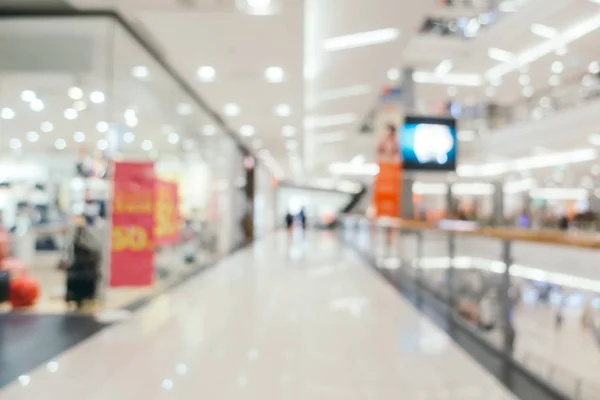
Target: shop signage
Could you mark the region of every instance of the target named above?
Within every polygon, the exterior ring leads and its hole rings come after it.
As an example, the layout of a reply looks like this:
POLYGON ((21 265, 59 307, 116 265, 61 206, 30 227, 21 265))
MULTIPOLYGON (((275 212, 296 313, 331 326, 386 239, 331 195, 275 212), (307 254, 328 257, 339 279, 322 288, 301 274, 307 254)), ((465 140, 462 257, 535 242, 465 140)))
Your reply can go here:
POLYGON ((154 236, 155 176, 153 163, 116 162, 114 166, 113 200, 112 205, 111 255, 110 264, 110 286, 145 286, 153 284, 154 270, 154 236))
POLYGON ((179 206, 178 183, 158 179, 155 181, 154 212, 154 231, 155 243, 157 246, 176 243, 180 240, 180 225, 179 206))

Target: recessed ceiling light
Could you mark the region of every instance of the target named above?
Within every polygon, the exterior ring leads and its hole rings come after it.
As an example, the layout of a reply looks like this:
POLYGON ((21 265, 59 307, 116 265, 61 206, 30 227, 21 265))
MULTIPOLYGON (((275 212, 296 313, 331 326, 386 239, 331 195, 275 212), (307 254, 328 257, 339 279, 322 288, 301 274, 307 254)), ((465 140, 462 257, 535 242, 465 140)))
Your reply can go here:
POLYGON ((108 123, 104 121, 101 121, 96 124, 96 130, 100 133, 106 133, 109 129, 109 125, 108 123))
POLYGON ((564 70, 564 64, 560 61, 554 61, 551 66, 551 71, 555 74, 559 74, 563 72, 564 70))
POLYGON ((209 136, 211 136, 215 134, 216 133, 216 129, 214 125, 212 125, 208 124, 210 125, 206 125, 203 127, 203 131, 204 135, 209 136))
POLYGON ((23 100, 25 102, 30 102, 36 99, 36 93, 30 90, 23 90, 21 94, 21 100, 23 100))
POLYGON ((557 36, 558 32, 557 30, 551 27, 541 24, 536 23, 531 25, 530 29, 533 34, 546 38, 551 39, 557 36))
POLYGON ((141 79, 145 79, 149 77, 149 71, 148 67, 144 66, 136 66, 132 68, 132 75, 136 78, 141 79))
POLYGON ((588 67, 588 72, 592 74, 599 74, 600 72, 600 63, 596 61, 594 61, 590 63, 588 67))
POLYGON ((530 84, 531 82, 529 75, 523 74, 521 75, 520 75, 518 79, 520 85, 521 84, 522 86, 526 86, 530 84))
POLYGON ((246 0, 246 3, 249 7, 254 8, 266 8, 270 6, 271 2, 271 0, 246 0))
POLYGON ((82 132, 76 132, 73 134, 73 138, 75 142, 80 143, 84 142, 85 140, 85 134, 82 132))
POLYGON ((12 119, 15 117, 15 112, 10 108, 2 108, 0 112, 0 118, 5 119, 7 120, 12 119))
POLYGON ((186 103, 179 103, 177 106, 177 112, 179 115, 186 116, 191 114, 193 110, 191 105, 186 103))
POLYGON ((179 142, 179 135, 176 133, 169 133, 167 139, 170 144, 175 144, 179 142))
POLYGON ((448 96, 453 97, 454 97, 458 94, 458 90, 457 88, 453 86, 449 86, 447 89, 447 92, 448 96))
POLYGON ((85 110, 86 108, 87 110, 87 103, 83 100, 78 100, 73 103, 73 107, 76 111, 80 112, 85 110))
POLYGON ((128 131, 123 134, 123 141, 126 143, 131 143, 135 140, 135 136, 133 132, 128 131))
POLYGON ((146 151, 148 151, 152 149, 153 145, 151 141, 149 140, 143 140, 141 144, 141 148, 146 151))
POLYGON ((282 117, 286 117, 291 115, 292 111, 291 107, 287 104, 280 104, 275 107, 275 114, 278 116, 282 117))
POLYGON ((589 143, 595 146, 600 146, 600 135, 599 133, 596 133, 589 135, 588 139, 589 143))
POLYGON ((43 132, 48 133, 53 131, 54 129, 54 127, 52 123, 48 121, 44 121, 46 122, 42 122, 40 128, 43 132))
POLYGON ((54 145, 56 149, 61 150, 65 149, 67 146, 66 140, 58 138, 60 139, 56 139, 54 145))
POLYGON ((76 110, 72 108, 66 108, 64 112, 64 117, 69 120, 73 120, 77 118, 78 114, 76 110))
POLYGON ((283 68, 282 68, 278 66, 271 66, 266 69, 264 75, 266 81, 270 83, 279 83, 283 82, 285 78, 285 74, 283 68))
POLYGON ((17 138, 12 138, 10 141, 10 147, 15 150, 21 148, 22 145, 21 140, 20 140, 17 138))
POLYGON ((205 82, 211 82, 215 80, 216 76, 216 72, 214 68, 210 66, 203 66, 198 68, 197 72, 197 76, 200 81, 205 82))
POLYGON ((92 92, 91 92, 89 97, 91 102, 96 104, 100 104, 104 102, 105 100, 105 96, 103 92, 99 91, 94 91, 92 92))
POLYGON ((105 139, 100 139, 99 141, 98 139, 97 146, 96 144, 97 149, 103 151, 107 149, 108 147, 108 141, 105 139))
POLYGON ((83 97, 83 90, 80 88, 75 86, 68 89, 68 96, 73 100, 81 100, 83 97))
POLYGON ((514 57, 514 54, 509 52, 508 51, 497 48, 490 48, 488 51, 488 56, 493 59, 499 61, 508 63, 509 62, 513 61, 514 57))
POLYGON ((372 45, 381 44, 394 41, 398 38, 399 34, 398 30, 394 28, 387 28, 378 30, 370 31, 347 35, 329 38, 324 41, 323 46, 324 50, 329 51, 337 51, 372 45))
POLYGON ((295 135, 296 131, 295 127, 294 127, 290 125, 286 125, 282 127, 282 135, 285 137, 291 137, 295 135))
POLYGON ((37 142, 39 139, 39 135, 37 132, 31 131, 26 133, 26 139, 30 142, 37 142))
POLYGON ((240 127, 240 131, 239 129, 241 135, 247 137, 253 136, 255 133, 255 128, 251 125, 244 125, 240 127))
POLYGON ((534 90, 531 86, 527 86, 525 87, 524 87, 522 92, 525 97, 529 97, 528 98, 533 96, 534 90))
POLYGON ((559 75, 552 75, 549 79, 549 84, 554 87, 560 85, 561 81, 561 79, 559 75))
POLYGON ((240 107, 235 103, 229 103, 227 104, 226 104, 223 110, 224 114, 231 117, 239 115, 241 111, 240 107))
POLYGON ((29 105, 32 111, 39 112, 43 111, 45 107, 45 106, 42 100, 36 98, 29 103, 29 105))
POLYGON ((397 68, 391 68, 393 69, 389 69, 387 73, 387 78, 391 81, 398 81, 400 78, 400 70, 397 68))

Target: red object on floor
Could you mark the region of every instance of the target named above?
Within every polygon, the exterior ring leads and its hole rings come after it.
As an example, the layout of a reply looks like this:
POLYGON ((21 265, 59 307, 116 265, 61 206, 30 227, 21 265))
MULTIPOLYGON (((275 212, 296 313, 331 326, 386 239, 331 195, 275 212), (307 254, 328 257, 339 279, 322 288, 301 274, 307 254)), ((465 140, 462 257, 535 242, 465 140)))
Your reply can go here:
POLYGON ((19 260, 15 258, 6 258, 1 260, 0 261, 0 270, 9 272, 13 276, 18 276, 24 273, 26 268, 25 264, 19 260))
POLYGON ((10 302, 13 308, 21 308, 33 306, 39 297, 40 291, 39 285, 32 277, 25 275, 21 275, 11 278, 10 285, 10 302))

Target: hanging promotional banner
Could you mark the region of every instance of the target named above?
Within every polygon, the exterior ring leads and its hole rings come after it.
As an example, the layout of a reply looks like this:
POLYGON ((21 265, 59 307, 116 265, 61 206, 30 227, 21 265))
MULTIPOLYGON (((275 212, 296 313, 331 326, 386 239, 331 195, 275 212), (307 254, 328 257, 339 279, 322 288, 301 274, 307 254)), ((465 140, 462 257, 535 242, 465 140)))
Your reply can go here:
POLYGON ((162 180, 155 180, 154 215, 154 233, 155 243, 157 246, 176 243, 180 240, 180 224, 179 205, 178 184, 174 182, 162 180))
POLYGON ((373 204, 375 208, 376 215, 379 217, 399 217, 400 196, 401 196, 402 169, 400 163, 379 163, 379 172, 375 179, 373 190, 373 204))
POLYGON ((127 286, 147 286, 153 284, 154 272, 154 218, 155 176, 153 163, 115 162, 114 167, 113 197, 112 210, 112 227, 110 273, 110 287, 127 286))

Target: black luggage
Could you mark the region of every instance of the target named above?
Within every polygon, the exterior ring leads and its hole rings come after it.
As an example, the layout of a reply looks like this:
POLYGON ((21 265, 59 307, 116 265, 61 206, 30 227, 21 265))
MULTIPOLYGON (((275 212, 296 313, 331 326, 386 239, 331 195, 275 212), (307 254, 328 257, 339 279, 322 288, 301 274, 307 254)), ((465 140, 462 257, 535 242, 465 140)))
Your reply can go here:
POLYGON ((8 272, 6 271, 0 271, 0 303, 6 302, 9 301, 10 291, 10 277, 8 272))

